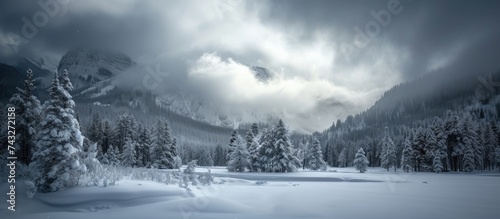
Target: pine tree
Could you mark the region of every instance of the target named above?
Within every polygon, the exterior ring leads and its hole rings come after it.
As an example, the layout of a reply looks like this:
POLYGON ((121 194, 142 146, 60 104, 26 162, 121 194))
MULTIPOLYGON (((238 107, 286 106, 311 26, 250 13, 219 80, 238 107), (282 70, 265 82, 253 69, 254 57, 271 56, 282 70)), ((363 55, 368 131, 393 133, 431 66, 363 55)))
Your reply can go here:
POLYGON ((236 146, 234 143, 238 138, 239 135, 241 137, 238 133, 236 129, 234 129, 231 134, 231 139, 230 137, 229 144, 227 158, 229 161, 230 154, 231 154, 233 150, 236 146))
POLYGON ((173 162, 173 168, 176 169, 180 169, 182 165, 182 158, 179 156, 175 156, 173 162))
POLYGON ((31 162, 32 154, 36 147, 34 143, 38 129, 38 126, 42 120, 40 102, 33 93, 35 89, 32 70, 28 68, 27 77, 24 83, 24 89, 16 88, 17 91, 10 100, 10 104, 9 107, 15 107, 16 121, 16 132, 14 146, 18 152, 19 160, 23 163, 28 164, 31 162))
POLYGON ((134 150, 135 150, 135 159, 136 161, 135 166, 138 167, 143 167, 145 166, 143 162, 144 158, 144 152, 143 154, 144 148, 143 149, 144 144, 143 140, 141 137, 144 128, 145 127, 141 124, 138 125, 137 134, 138 134, 134 150))
POLYGON ((447 148, 447 152, 448 158, 450 165, 450 170, 457 171, 459 162, 457 153, 459 149, 460 132, 458 127, 459 125, 458 123, 459 121, 457 113, 452 111, 447 111, 446 119, 445 122, 444 127, 446 136, 447 148))
POLYGON ((100 145, 96 145, 97 147, 97 151, 96 158, 99 162, 100 161, 103 159, 104 154, 102 148, 102 146, 100 145))
POLYGON ((111 145, 110 145, 107 153, 106 153, 108 161, 109 161, 109 165, 114 166, 116 166, 120 164, 120 159, 119 161, 120 154, 119 156, 118 148, 111 145))
POLYGON ((499 146, 500 142, 500 135, 498 127, 496 122, 495 119, 492 118, 490 121, 490 125, 493 133, 497 139, 495 143, 495 146, 499 146))
POLYGON ((275 141, 274 145, 275 153, 271 163, 273 172, 294 172, 297 170, 297 166, 300 166, 300 161, 292 153, 293 146, 290 141, 290 134, 288 128, 286 128, 284 122, 280 119, 275 129, 274 133, 275 133, 274 137, 275 141))
POLYGON ((328 152, 328 156, 326 161, 329 165, 333 167, 333 166, 337 166, 337 155, 338 157, 337 151, 333 142, 334 141, 328 141, 326 147, 327 148, 326 151, 328 152))
POLYGON ((73 109, 74 103, 70 94, 59 84, 58 76, 56 72, 49 89, 50 99, 44 105, 44 119, 41 125, 41 129, 37 136, 37 146, 36 151, 33 156, 34 166, 39 174, 36 177, 35 182, 39 190, 43 192, 53 192, 65 187, 77 186, 79 176, 84 173, 86 167, 80 161, 83 145, 83 137, 81 134, 79 124, 75 118, 73 109))
POLYGON ((345 146, 341 151, 338 156, 338 160, 337 160, 339 164, 339 167, 346 167, 347 165, 347 154, 345 146))
POLYGON ((409 137, 406 137, 404 141, 404 146, 402 154, 401 163, 401 167, 405 172, 409 172, 412 168, 412 164, 411 159, 413 152, 412 145, 409 137))
MULTIPOLYGON (((332 149, 328 141, 327 142, 325 146, 325 149, 323 151, 323 157, 326 164, 332 166, 330 160, 331 162, 331 151, 332 149)), ((300 140, 297 150, 297 155, 296 155, 299 160, 303 163, 303 157, 300 157, 299 154, 302 142, 300 140)))
POLYGON ((301 161, 301 165, 303 169, 308 168, 309 168, 308 165, 307 159, 309 155, 309 144, 305 138, 304 138, 299 142, 299 146, 296 153, 296 157, 301 161))
POLYGON ((474 149, 472 145, 473 144, 469 142, 472 140, 468 139, 464 139, 463 142, 465 148, 464 157, 464 171, 468 172, 472 172, 476 167, 475 164, 474 153, 474 149))
POLYGON ((64 71, 61 77, 61 87, 65 90, 69 92, 73 90, 74 88, 69 78, 69 72, 65 68, 64 71))
POLYGON ((261 136, 259 143, 260 144, 259 149, 259 154, 258 158, 260 169, 261 167, 261 172, 271 172, 273 171, 272 167, 272 160, 275 155, 274 140, 274 138, 272 130, 268 129, 264 129, 261 133, 262 138, 261 136))
POLYGON ((172 141, 169 127, 168 122, 163 123, 159 120, 153 143, 151 157, 154 168, 165 169, 174 169, 173 164, 174 158, 171 153, 171 147, 172 141))
POLYGON ((389 171, 389 168, 394 167, 395 172, 396 170, 397 165, 396 162, 396 155, 395 146, 389 134, 389 130, 386 126, 384 137, 381 141, 382 150, 381 159, 381 166, 389 171))
POLYGON ((102 143, 103 130, 102 129, 103 126, 100 119, 99 114, 95 113, 92 118, 92 122, 91 123, 88 127, 87 134, 88 139, 94 142, 102 143))
POLYGON ((369 163, 367 157, 366 159, 365 153, 363 149, 364 148, 360 148, 357 152, 355 156, 355 161, 354 159, 353 163, 357 170, 359 170, 361 174, 362 173, 366 172, 367 168, 369 163))
POLYGON ((495 158, 496 164, 499 169, 500 172, 500 146, 497 146, 495 150, 495 158))
POLYGON ((116 126, 114 132, 114 145, 118 147, 120 153, 121 152, 123 151, 123 146, 125 145, 125 141, 128 137, 129 138, 133 139, 135 135, 134 136, 133 130, 135 130, 135 120, 133 116, 131 114, 125 113, 126 114, 119 115, 117 120, 116 122, 116 126))
POLYGON ((309 149, 308 158, 308 165, 309 169, 314 170, 318 170, 322 168, 326 165, 325 161, 323 160, 323 156, 320 143, 318 139, 314 138, 313 143, 309 149))
POLYGON ((443 165, 443 170, 448 170, 449 166, 450 166, 447 154, 446 137, 443 120, 439 117, 435 117, 432 127, 432 131, 434 134, 436 138, 436 150, 435 152, 439 155, 441 162, 443 165))
POLYGON ((106 153, 110 146, 112 142, 112 129, 110 125, 108 120, 105 120, 103 124, 102 130, 101 143, 103 153, 106 153))
POLYGON ((452 154, 452 156, 456 157, 459 162, 459 170, 463 170, 469 172, 475 170, 479 162, 481 158, 479 148, 480 147, 478 137, 476 132, 473 126, 473 122, 470 115, 465 115, 460 122, 460 130, 461 138, 459 142, 458 146, 454 147, 452 154), (463 168, 461 168, 463 162, 463 168))
POLYGON ((165 128, 165 140, 166 140, 164 149, 165 153, 166 161, 164 162, 166 165, 168 169, 173 169, 174 157, 176 156, 177 152, 176 142, 174 144, 174 139, 172 137, 169 124, 166 120, 164 124, 165 128), (172 149, 173 143, 175 148, 173 150, 173 147, 172 149))
POLYGON ((433 167, 433 171, 437 173, 438 173, 442 172, 443 168, 443 166, 441 160, 442 159, 441 152, 440 153, 437 149, 435 153, 434 152, 433 167))
POLYGON ((492 119, 491 121, 490 119, 491 132, 493 136, 492 138, 494 138, 497 140, 492 140, 493 144, 492 148, 491 146, 492 151, 490 156, 492 157, 492 163, 495 163, 496 152, 497 148, 500 147, 500 135, 496 121, 492 119), (493 152, 494 150, 495 152, 493 152))
POLYGON ((129 138, 127 137, 125 141, 125 143, 123 153, 121 157, 122 159, 121 164, 126 167, 134 167, 136 164, 136 154, 135 146, 136 148, 136 143, 129 138))
POLYGON ((245 140, 246 138, 246 146, 248 150, 251 146, 253 142, 255 137, 252 131, 250 130, 249 130, 246 135, 245 140))
POLYGON ((484 156, 486 151, 485 148, 484 141, 482 138, 481 127, 477 124, 479 123, 475 123, 473 124, 474 130, 476 135, 475 136, 477 144, 475 145, 474 146, 475 163, 477 171, 478 170, 482 170, 484 167, 484 156))
POLYGON ((178 154, 177 142, 176 138, 172 138, 172 142, 170 148, 170 152, 173 158, 174 157, 178 156, 178 154))
POLYGON ((223 146, 219 144, 219 145, 216 146, 214 156, 214 165, 217 166, 223 166, 227 164, 227 160, 226 157, 227 153, 223 146))
POLYGON ((150 165, 150 159, 151 141, 151 137, 148 128, 144 127, 143 128, 141 124, 139 132, 139 137, 137 143, 138 147, 136 149, 138 155, 137 156, 137 162, 139 167, 149 167, 150 165))
POLYGON ((199 165, 202 166, 213 166, 213 159, 210 150, 205 149, 201 149, 198 154, 198 158, 197 160, 199 165))
POLYGON ((243 172, 251 167, 250 158, 250 154, 247 149, 245 145, 245 141, 244 143, 240 136, 232 144, 236 146, 231 153, 227 168, 229 172, 243 172))
POLYGON ((100 163, 104 165, 110 165, 109 159, 108 158, 108 154, 106 153, 105 152, 100 160, 100 163))
POLYGON ((490 120, 490 123, 485 124, 484 129, 482 133, 483 137, 483 141, 485 152, 484 156, 485 155, 484 159, 485 163, 485 167, 488 167, 490 171, 492 167, 495 168, 495 148, 497 144, 497 135, 492 127, 495 125, 496 126, 494 119, 490 120))
POLYGON ((257 123, 253 123, 250 129, 252 132, 253 136, 255 136, 255 137, 259 135, 259 128, 257 123))
POLYGON ((248 150, 250 154, 250 162, 251 166, 250 171, 255 172, 257 172, 261 170, 261 166, 259 160, 259 156, 260 146, 258 142, 259 137, 257 137, 253 139, 251 144, 248 150))
POLYGON ((420 163, 421 166, 420 169, 426 171, 432 171, 433 169, 433 165, 435 157, 435 153, 438 147, 438 143, 436 137, 432 131, 428 129, 424 129, 425 137, 425 141, 426 143, 423 148, 424 153, 420 163))

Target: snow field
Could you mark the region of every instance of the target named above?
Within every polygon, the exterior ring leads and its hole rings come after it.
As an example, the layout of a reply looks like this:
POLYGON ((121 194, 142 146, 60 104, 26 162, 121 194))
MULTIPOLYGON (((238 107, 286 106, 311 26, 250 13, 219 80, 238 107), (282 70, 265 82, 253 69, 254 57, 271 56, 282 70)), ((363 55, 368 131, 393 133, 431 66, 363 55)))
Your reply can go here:
MULTIPOLYGON (((0 214, 1 218, 157 218, 189 218, 193 219, 216 218, 351 218, 500 218, 500 173, 491 172, 471 174, 449 173, 417 173, 387 172, 380 168, 369 168, 367 173, 360 174, 353 168, 336 168, 334 173, 332 169, 326 172, 306 171, 291 173, 230 173, 222 167, 215 167, 210 169, 215 177, 215 183, 210 186, 190 186, 190 190, 180 188, 176 185, 167 185, 162 183, 125 179, 118 181, 116 186, 100 187, 80 187, 68 189, 53 193, 37 193, 33 199, 27 199, 23 192, 24 187, 19 184, 17 209, 15 213, 6 210, 6 203, 2 203, 0 214)), ((197 168, 196 172, 205 172, 207 168, 197 168)), ((4 183, 2 191, 7 189, 4 183)))

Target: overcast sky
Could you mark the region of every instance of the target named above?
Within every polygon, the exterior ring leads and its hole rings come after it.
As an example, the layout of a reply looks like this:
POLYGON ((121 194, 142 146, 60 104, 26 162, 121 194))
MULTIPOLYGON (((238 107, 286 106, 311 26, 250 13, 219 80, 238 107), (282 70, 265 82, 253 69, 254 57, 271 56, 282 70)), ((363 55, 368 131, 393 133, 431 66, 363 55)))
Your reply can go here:
POLYGON ((311 0, 307 1, 206 1, 182 0, 178 1, 128 0, 68 0, 64 1, 40 0, 3 0, 0 4, 0 61, 7 62, 14 56, 12 45, 25 55, 35 54, 49 57, 56 62, 68 49, 78 46, 108 49, 121 51, 140 63, 152 65, 160 64, 162 72, 168 72, 171 83, 190 89, 196 87, 205 95, 224 104, 260 109, 265 112, 284 110, 290 123, 295 129, 309 131, 326 129, 334 121, 369 108, 390 87, 438 68, 454 68, 458 74, 469 71, 488 72, 499 70, 500 44, 500 1, 378 0, 354 1, 311 0), (252 78, 245 65, 255 65, 268 68, 277 76, 268 84, 263 84, 252 78), (28 37, 23 33, 24 17, 32 22, 38 16, 38 32, 28 37), (47 7, 55 13, 49 16, 46 25, 40 17, 44 8, 39 2, 62 2, 47 7), (27 39, 22 41, 16 35, 27 39))

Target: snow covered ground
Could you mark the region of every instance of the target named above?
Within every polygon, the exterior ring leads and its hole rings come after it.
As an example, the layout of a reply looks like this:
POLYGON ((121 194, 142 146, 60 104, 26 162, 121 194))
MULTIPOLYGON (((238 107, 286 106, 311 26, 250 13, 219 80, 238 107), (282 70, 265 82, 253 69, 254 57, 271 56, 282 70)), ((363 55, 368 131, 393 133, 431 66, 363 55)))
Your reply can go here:
MULTIPOLYGON (((101 187, 83 187, 68 189, 60 192, 43 194, 37 193, 31 200, 25 197, 21 183, 18 183, 16 212, 8 211, 6 201, 1 203, 0 218, 56 218, 67 219, 90 218, 94 219, 103 218, 181 218, 185 219, 210 218, 258 218, 262 219, 275 218, 421 218, 500 218, 500 172, 490 172, 466 174, 456 173, 418 173, 388 172, 379 168, 371 168, 364 174, 357 173, 353 168, 335 168, 327 172, 319 172, 303 171, 295 173, 272 174, 268 173, 229 173, 222 167, 211 168, 216 183, 210 186, 191 187, 191 192, 176 185, 168 185, 154 182, 125 179, 118 182, 117 186, 101 187)), ((205 167, 196 169, 200 172, 206 171, 205 167)), ((2 191, 6 191, 6 184, 2 184, 2 191)))

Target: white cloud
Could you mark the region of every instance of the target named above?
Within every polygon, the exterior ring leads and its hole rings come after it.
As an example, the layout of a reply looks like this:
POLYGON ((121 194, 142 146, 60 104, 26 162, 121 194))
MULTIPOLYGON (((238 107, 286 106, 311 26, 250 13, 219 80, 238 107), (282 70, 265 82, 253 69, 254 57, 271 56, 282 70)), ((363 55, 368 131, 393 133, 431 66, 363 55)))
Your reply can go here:
MULTIPOLYGON (((152 55, 136 54, 136 57, 163 56, 185 61, 192 67, 185 70, 191 83, 214 101, 222 104, 257 108, 263 112, 285 111, 294 118, 291 123, 298 129, 319 131, 328 127, 333 121, 361 111, 372 105, 384 91, 400 81, 399 70, 406 57, 405 51, 396 50, 389 46, 383 47, 369 46, 361 51, 366 59, 354 64, 346 64, 333 38, 345 34, 334 25, 328 30, 320 30, 310 29, 308 33, 299 27, 286 27, 263 20, 263 14, 273 13, 268 6, 268 2, 236 1, 140 1, 129 0, 111 3, 92 0, 92 3, 72 4, 72 10, 83 13, 97 11, 109 14, 118 19, 122 16, 129 19, 130 23, 136 25, 130 17, 145 20, 148 28, 141 29, 143 25, 136 26, 139 37, 131 49, 140 50, 146 47, 157 52, 152 55), (269 84, 261 83, 255 79, 246 65, 258 65, 274 71, 279 76, 269 84), (220 57, 233 57, 225 59, 220 57)), ((163 63, 172 63, 171 59, 163 63)), ((166 71, 173 71, 169 67, 166 71)))
POLYGON ((310 132, 327 128, 337 116, 346 116, 353 112, 347 112, 346 109, 357 111, 362 110, 364 106, 363 101, 370 93, 355 92, 339 86, 325 79, 317 78, 307 78, 300 76, 286 76, 286 72, 278 73, 277 77, 268 83, 264 83, 256 79, 251 71, 247 66, 237 62, 230 58, 224 60, 216 54, 206 53, 194 62, 188 73, 191 85, 197 87, 208 98, 213 99, 226 106, 243 107, 251 109, 257 109, 262 112, 272 113, 277 110, 287 115, 290 124, 294 129, 310 132), (325 110, 325 105, 330 109, 325 110))

